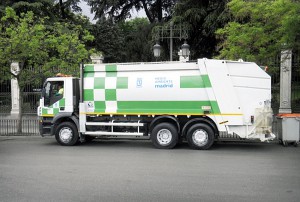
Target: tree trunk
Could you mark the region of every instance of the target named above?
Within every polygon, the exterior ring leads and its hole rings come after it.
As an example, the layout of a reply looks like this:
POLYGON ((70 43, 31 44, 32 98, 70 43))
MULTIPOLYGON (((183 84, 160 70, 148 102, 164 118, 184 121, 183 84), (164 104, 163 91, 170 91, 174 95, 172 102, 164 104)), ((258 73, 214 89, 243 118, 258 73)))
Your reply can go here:
POLYGON ((157 10, 158 22, 162 22, 162 1, 161 0, 157 0, 157 10))
POLYGON ((65 14, 65 10, 63 0, 59 0, 59 7, 61 14, 62 19, 65 19, 66 18, 65 14))
POLYGON ((141 1, 147 17, 149 19, 150 23, 152 23, 156 20, 151 16, 151 14, 149 10, 145 1, 146 0, 142 0, 144 1, 141 1))

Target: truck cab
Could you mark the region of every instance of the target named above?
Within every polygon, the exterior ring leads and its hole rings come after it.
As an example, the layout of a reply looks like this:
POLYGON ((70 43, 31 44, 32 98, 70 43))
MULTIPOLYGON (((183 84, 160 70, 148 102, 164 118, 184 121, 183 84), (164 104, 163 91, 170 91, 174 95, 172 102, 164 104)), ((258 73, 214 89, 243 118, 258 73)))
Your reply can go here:
POLYGON ((52 78, 48 78, 45 82, 43 86, 40 102, 37 113, 40 118, 40 135, 45 136, 54 135, 54 126, 58 124, 57 120, 68 117, 76 116, 78 117, 79 92, 79 79, 74 77, 54 77, 52 78))

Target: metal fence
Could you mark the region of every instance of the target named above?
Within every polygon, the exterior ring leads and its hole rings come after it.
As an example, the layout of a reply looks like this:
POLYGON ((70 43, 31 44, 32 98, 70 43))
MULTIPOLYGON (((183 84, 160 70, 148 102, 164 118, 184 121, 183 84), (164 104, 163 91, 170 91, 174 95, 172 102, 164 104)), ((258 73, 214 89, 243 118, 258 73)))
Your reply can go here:
POLYGON ((0 113, 9 113, 11 109, 11 81, 9 80, 4 81, 0 82, 0 113))
MULTIPOLYGON (((22 108, 23 114, 36 114, 39 98, 40 100, 42 84, 34 85, 28 84, 30 85, 25 86, 22 98, 23 104, 22 108)), ((8 81, 4 81, 0 83, 0 114, 9 114, 11 110, 11 102, 12 104, 11 97, 11 84, 10 80, 8 81)))
POLYGON ((22 122, 22 134, 18 133, 17 128, 18 124, 18 120, 12 119, 0 119, 0 136, 18 135, 22 135, 22 136, 26 135, 30 136, 31 135, 39 135, 39 123, 37 119, 23 119, 22 122))

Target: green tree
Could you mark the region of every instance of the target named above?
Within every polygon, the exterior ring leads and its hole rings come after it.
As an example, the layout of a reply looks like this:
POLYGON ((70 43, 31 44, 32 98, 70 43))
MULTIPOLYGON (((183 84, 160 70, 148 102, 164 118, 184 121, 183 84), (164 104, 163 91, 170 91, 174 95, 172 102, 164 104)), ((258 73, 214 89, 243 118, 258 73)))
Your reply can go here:
POLYGON ((76 12, 79 12, 83 10, 78 6, 78 2, 79 4, 80 0, 55 0, 56 5, 59 9, 60 17, 63 19, 70 18, 71 15, 72 17, 72 10, 76 12))
MULTIPOLYGON (((20 97, 22 98, 23 89, 26 85, 36 81, 44 76, 53 76, 53 71, 59 68, 62 69, 73 69, 78 68, 78 64, 83 60, 88 58, 89 52, 86 48, 84 42, 93 40, 93 36, 79 26, 72 25, 65 23, 56 23, 50 28, 44 24, 44 18, 35 19, 33 12, 30 12, 17 16, 15 11, 11 8, 7 7, 6 10, 6 15, 1 18, 0 31, 0 65, 2 74, 0 79, 6 79, 13 78, 17 79, 20 91, 20 97), (15 72, 10 72, 10 66, 12 62, 19 62, 19 71, 15 72)), ((21 132, 21 125, 22 111, 19 114, 19 123, 18 132, 21 132)), ((22 99, 21 99, 19 109, 22 110, 22 99)))
POLYGON ((0 16, 3 16, 5 13, 5 8, 9 6, 13 8, 17 14, 17 15, 31 11, 36 15, 34 16, 45 17, 49 17, 51 22, 58 21, 72 21, 75 16, 74 12, 81 12, 82 10, 78 5, 80 1, 81 0, 2 0, 0 3, 0 16))
POLYGON ((118 26, 117 24, 111 22, 110 20, 103 19, 98 21, 97 22, 93 27, 91 32, 95 37, 94 44, 93 42, 93 47, 98 51, 102 52, 104 57, 104 61, 105 63, 110 62, 123 62, 126 54, 125 51, 125 43, 124 36, 121 30, 118 26))
POLYGON ((126 53, 124 60, 124 62, 137 62, 144 61, 142 62, 152 61, 153 57, 152 48, 153 44, 151 42, 151 30, 154 24, 150 24, 147 18, 135 18, 135 19, 124 21, 118 24, 125 38, 126 49, 125 53, 126 53))
POLYGON ((102 17, 106 17, 111 19, 115 22, 121 21, 131 17, 131 10, 134 9, 137 11, 144 10, 150 23, 161 22, 165 19, 169 19, 172 13, 172 9, 176 1, 177 0, 135 0, 131 1, 127 0, 121 0, 117 1, 113 0, 84 0, 91 6, 91 10, 95 13, 95 19, 101 19, 102 17))
POLYGON ((276 56, 282 49, 290 49, 299 50, 300 42, 300 5, 299 1, 289 0, 256 0, 252 1, 232 0, 228 5, 234 19, 223 28, 218 30, 217 33, 222 41, 220 44, 221 50, 220 58, 233 59, 243 58, 244 60, 253 61, 261 64, 276 56))
POLYGON ((193 0, 181 0, 176 3, 174 11, 173 19, 175 23, 188 25, 189 36, 188 41, 191 47, 191 58, 195 58, 206 57, 210 58, 217 54, 217 45, 218 41, 215 32, 218 29, 224 26, 230 19, 230 15, 226 7, 228 0, 207 0, 203 1, 193 0))
POLYGON ((5 8, 8 7, 12 7, 18 15, 19 15, 26 12, 31 11, 37 16, 43 17, 47 16, 51 18, 54 18, 54 0, 2 0, 0 3, 0 16, 1 18, 4 14, 5 16, 5 8))

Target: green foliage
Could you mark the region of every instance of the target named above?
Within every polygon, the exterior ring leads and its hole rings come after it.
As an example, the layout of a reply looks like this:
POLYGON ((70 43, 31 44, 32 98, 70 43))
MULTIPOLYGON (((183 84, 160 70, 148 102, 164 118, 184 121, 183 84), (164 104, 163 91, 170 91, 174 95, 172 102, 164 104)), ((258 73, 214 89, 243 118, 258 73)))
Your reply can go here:
POLYGON ((216 48, 218 42, 215 33, 216 30, 224 26, 230 19, 230 15, 226 7, 228 0, 209 0, 205 1, 191 0, 180 0, 175 6, 174 12, 175 11, 173 19, 176 24, 184 24, 188 26, 189 32, 188 44, 190 45, 191 49, 191 58, 212 57, 218 53, 216 48))
POLYGON ((54 8, 54 0, 5 0, 0 2, 0 17, 1 17, 6 14, 5 13, 5 8, 8 7, 12 7, 15 11, 17 15, 20 15, 21 13, 25 13, 29 11, 33 12, 35 16, 45 17, 47 16, 53 19, 55 15, 54 8))
POLYGON ((260 63, 266 62, 270 58, 274 58, 283 49, 299 49, 300 29, 300 4, 298 1, 288 0, 256 0, 252 1, 232 0, 228 5, 233 16, 234 20, 228 23, 224 28, 220 29, 216 32, 222 41, 220 45, 221 51, 220 58, 233 59, 243 58, 244 60, 253 61, 260 63))
POLYGON ((105 63, 110 62, 110 63, 121 62, 129 62, 152 61, 153 57, 152 48, 153 44, 151 42, 151 32, 152 26, 146 18, 136 18, 134 19, 117 23, 113 23, 109 20, 102 19, 92 26, 92 32, 95 37, 95 40, 93 46, 99 51, 103 53, 105 63))
POLYGON ((123 62, 138 62, 142 61, 146 62, 148 61, 152 61, 153 57, 153 53, 152 48, 153 44, 151 42, 151 30, 153 25, 149 23, 149 21, 145 18, 136 18, 131 20, 122 22, 118 24, 118 25, 122 31, 122 32, 125 37, 126 50, 125 51, 126 54, 124 59, 123 62))
POLYGON ((126 0, 119 1, 111 0, 85 0, 91 7, 93 12, 95 12, 95 18, 98 19, 105 18, 113 20, 115 22, 120 22, 126 19, 131 17, 131 10, 134 9, 137 11, 144 10, 150 23, 161 22, 170 18, 172 11, 172 9, 176 1, 174 0, 132 0, 134 1, 126 0))
POLYGON ((73 13, 75 12, 79 12, 82 10, 81 9, 78 5, 80 1, 81 0, 2 0, 0 3, 0 17, 1 17, 6 14, 5 13, 5 8, 8 7, 12 7, 15 11, 19 17, 21 13, 25 13, 31 11, 33 12, 35 16, 44 17, 49 17, 48 21, 52 22, 62 21, 69 22, 73 22, 75 17, 77 16, 73 13))
POLYGON ((104 19, 99 21, 94 25, 93 24, 92 33, 95 37, 95 40, 93 46, 97 51, 101 51, 103 54, 104 58, 104 62, 123 62, 123 60, 125 56, 125 43, 124 36, 120 28, 115 24, 111 23, 112 22, 104 19))
POLYGON ((30 12, 17 16, 15 11, 11 8, 7 8, 5 16, 1 18, 0 33, 0 65, 1 69, 4 74, 1 79, 6 79, 12 76, 18 80, 21 91, 25 85, 34 82, 36 82, 44 76, 53 76, 53 72, 58 68, 63 69, 77 69, 79 63, 83 60, 88 58, 90 52, 85 47, 84 42, 93 40, 93 36, 88 32, 84 30, 79 26, 72 25, 65 23, 55 23, 53 26, 49 27, 44 24, 45 18, 35 18, 33 12, 30 12), (19 62, 20 72, 10 73, 10 66, 11 62, 19 62))

